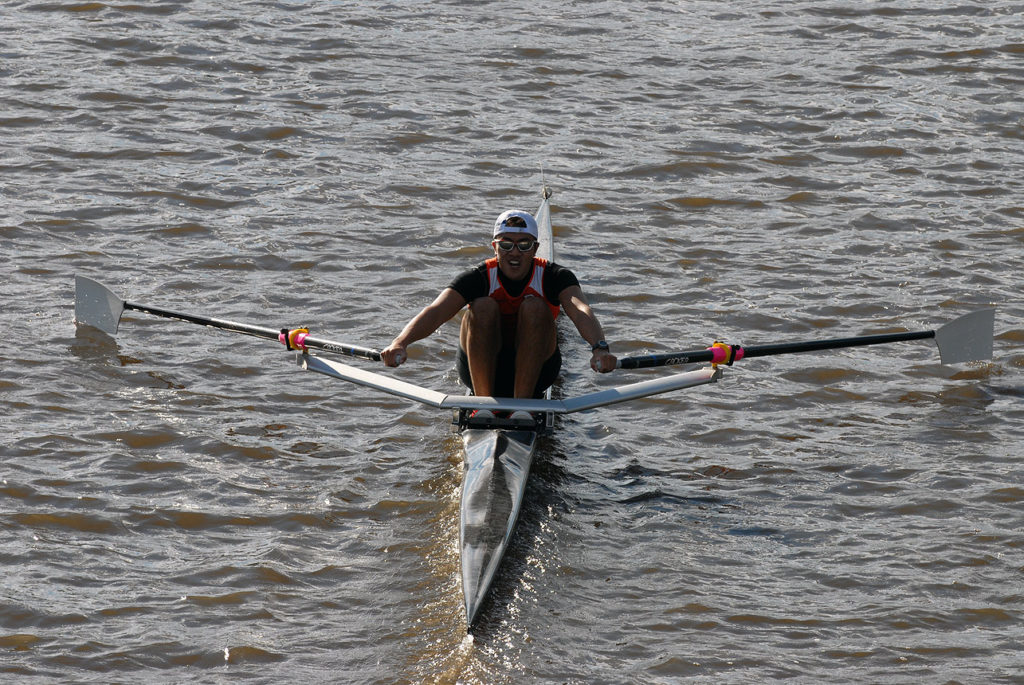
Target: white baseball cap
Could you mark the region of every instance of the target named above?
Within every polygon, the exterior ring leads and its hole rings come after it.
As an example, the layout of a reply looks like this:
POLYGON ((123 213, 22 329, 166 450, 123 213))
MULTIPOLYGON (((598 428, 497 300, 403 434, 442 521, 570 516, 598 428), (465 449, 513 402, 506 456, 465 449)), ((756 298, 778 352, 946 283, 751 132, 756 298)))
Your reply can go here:
POLYGON ((539 237, 537 224, 535 219, 530 213, 519 210, 510 210, 501 214, 497 219, 494 226, 493 237, 497 236, 504 233, 524 233, 533 236, 535 239, 539 237))

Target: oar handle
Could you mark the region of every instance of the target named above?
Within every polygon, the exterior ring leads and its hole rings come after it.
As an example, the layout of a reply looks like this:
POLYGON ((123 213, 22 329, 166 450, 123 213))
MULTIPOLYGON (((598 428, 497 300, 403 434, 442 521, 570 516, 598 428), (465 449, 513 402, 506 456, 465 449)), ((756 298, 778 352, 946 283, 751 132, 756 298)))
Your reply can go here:
POLYGON ((380 351, 370 348, 345 344, 324 339, 312 337, 305 337, 304 344, 308 347, 313 347, 328 352, 349 356, 362 358, 374 361, 381 361, 381 356, 380 351))
POLYGON ((615 368, 630 369, 648 368, 672 365, 707 362, 712 361, 714 356, 712 351, 708 349, 668 353, 619 358, 615 368))

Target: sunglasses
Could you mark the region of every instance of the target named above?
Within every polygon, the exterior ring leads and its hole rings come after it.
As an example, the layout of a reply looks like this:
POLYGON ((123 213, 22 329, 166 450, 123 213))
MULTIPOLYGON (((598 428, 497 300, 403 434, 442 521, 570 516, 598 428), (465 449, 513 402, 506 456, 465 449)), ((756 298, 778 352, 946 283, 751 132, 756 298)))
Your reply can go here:
POLYGON ((537 241, 530 238, 525 238, 519 240, 503 239, 495 241, 499 249, 504 252, 508 252, 512 251, 513 247, 517 247, 520 252, 524 253, 529 251, 537 245, 537 241))

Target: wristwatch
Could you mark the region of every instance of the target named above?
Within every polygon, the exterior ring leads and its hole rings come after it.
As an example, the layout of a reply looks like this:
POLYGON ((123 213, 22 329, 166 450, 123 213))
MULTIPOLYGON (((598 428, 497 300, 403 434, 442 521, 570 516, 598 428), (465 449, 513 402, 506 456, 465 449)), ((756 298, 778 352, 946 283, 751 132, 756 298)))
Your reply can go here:
POLYGON ((602 350, 605 352, 610 352, 609 344, 606 341, 602 340, 596 344, 592 346, 592 352, 596 352, 598 350, 602 350))

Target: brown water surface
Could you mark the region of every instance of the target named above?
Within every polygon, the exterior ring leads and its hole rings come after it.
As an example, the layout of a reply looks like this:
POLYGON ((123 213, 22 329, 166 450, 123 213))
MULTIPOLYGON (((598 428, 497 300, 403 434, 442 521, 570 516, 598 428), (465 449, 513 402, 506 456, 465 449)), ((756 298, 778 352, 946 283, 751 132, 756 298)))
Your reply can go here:
MULTIPOLYGON (((0 315, 8 341, 0 351, 0 412, 5 417, 0 465, 0 678, 6 682, 449 682, 484 683, 1021 682, 1024 546, 1024 352, 1021 259, 1024 254, 1024 6, 1013 2, 420 2, 15 2, 0 8, 0 315), (459 445, 439 413, 301 372, 281 348, 256 339, 127 314, 116 339, 72 324, 75 273, 102 280, 131 301, 274 327, 306 325, 326 337, 380 348, 458 272, 484 258, 492 218, 508 207, 537 207, 543 172, 553 195, 558 257, 581 276, 617 353, 693 349, 719 339, 752 344, 931 328, 981 306, 998 306, 994 361, 943 368, 929 343, 747 360, 727 370, 721 384, 564 419, 540 449, 517 534, 474 642, 465 638, 457 564, 459 445)), ((444 327, 395 376, 455 393, 455 325, 444 327)), ((566 326, 561 395, 573 395, 664 371, 593 376, 585 344, 566 326)))

